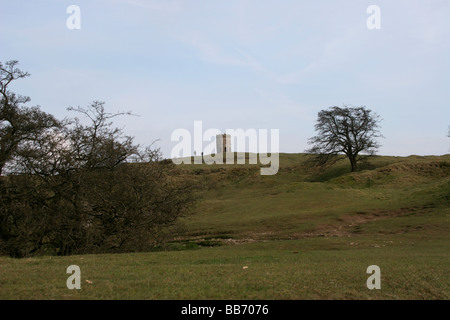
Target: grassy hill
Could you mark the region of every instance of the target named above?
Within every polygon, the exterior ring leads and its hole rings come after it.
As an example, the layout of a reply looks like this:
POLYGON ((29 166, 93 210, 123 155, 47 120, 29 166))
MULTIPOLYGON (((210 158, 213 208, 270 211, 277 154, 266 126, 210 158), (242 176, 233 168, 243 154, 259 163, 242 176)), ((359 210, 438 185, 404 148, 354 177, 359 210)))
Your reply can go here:
POLYGON ((312 172, 303 166, 304 154, 280 154, 280 168, 278 174, 271 176, 260 176, 259 165, 179 165, 179 175, 197 186, 199 199, 194 214, 181 220, 181 227, 175 237, 168 243, 165 251, 145 253, 60 257, 41 257, 17 260, 0 256, 0 299, 7 299, 450 299, 450 156, 373 157, 359 172, 351 173, 347 161, 342 160, 324 172, 312 172), (81 290, 68 290, 65 284, 68 276, 64 271, 71 264, 80 265, 83 281, 81 290), (382 290, 368 290, 366 268, 374 264, 380 266, 382 278, 382 290))
POLYGON ((395 218, 419 216, 434 212, 437 207, 444 209, 448 206, 450 185, 450 156, 434 157, 376 157, 365 166, 369 168, 356 173, 350 173, 348 162, 344 159, 332 168, 321 174, 308 173, 302 165, 303 155, 280 154, 280 170, 276 176, 260 176, 257 165, 220 166, 221 170, 214 166, 200 165, 185 166, 184 171, 198 177, 193 182, 203 186, 196 214, 183 221, 186 226, 186 236, 229 236, 235 239, 246 240, 299 239, 314 236, 345 236, 355 233, 362 233, 361 229, 374 225, 384 225, 386 221, 399 221, 395 218))

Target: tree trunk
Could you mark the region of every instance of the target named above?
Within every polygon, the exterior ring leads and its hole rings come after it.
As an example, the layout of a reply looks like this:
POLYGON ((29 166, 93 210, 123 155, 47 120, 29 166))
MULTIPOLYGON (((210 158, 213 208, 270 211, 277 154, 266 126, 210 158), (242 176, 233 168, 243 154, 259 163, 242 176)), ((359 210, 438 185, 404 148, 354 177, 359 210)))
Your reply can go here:
POLYGON ((353 172, 357 171, 357 163, 356 156, 352 155, 350 157, 349 155, 349 159, 351 164, 351 172, 353 172))

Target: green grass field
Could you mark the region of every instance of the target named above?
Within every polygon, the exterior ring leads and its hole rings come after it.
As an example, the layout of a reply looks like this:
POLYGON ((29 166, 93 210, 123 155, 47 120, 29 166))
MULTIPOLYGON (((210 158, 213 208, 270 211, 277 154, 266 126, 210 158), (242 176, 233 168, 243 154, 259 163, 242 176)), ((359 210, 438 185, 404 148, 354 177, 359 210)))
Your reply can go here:
POLYGON ((309 172, 302 166, 303 154, 280 154, 280 171, 275 176, 260 176, 258 165, 179 165, 180 174, 199 186, 199 199, 194 215, 182 219, 180 233, 168 243, 165 251, 109 255, 92 255, 61 257, 48 256, 17 260, 0 256, 0 299, 428 299, 450 299, 450 156, 374 157, 358 173, 350 173, 348 164, 344 159, 321 174, 309 172), (68 290, 66 268, 71 265, 78 265, 81 270, 81 290, 68 290), (381 290, 368 290, 366 268, 371 265, 378 265, 381 270, 381 290))

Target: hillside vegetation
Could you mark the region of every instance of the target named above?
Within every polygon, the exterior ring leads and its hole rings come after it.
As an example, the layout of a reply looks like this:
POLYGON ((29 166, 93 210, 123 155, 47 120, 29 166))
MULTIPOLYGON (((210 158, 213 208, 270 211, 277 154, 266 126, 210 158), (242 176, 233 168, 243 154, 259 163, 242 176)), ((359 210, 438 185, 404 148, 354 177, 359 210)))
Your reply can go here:
POLYGON ((178 165, 177 178, 182 178, 197 186, 198 200, 194 214, 182 219, 176 235, 156 252, 55 257, 40 257, 17 260, 0 256, 0 298, 7 299, 274 299, 450 299, 450 156, 375 157, 363 165, 359 172, 351 173, 345 158, 323 172, 314 172, 303 166, 304 154, 280 154, 280 168, 278 174, 271 176, 260 176, 259 165, 178 165), (79 265, 82 271, 82 290, 68 290, 66 286, 66 267, 73 264, 79 265), (381 290, 368 290, 366 268, 371 265, 379 265, 382 277, 381 290))

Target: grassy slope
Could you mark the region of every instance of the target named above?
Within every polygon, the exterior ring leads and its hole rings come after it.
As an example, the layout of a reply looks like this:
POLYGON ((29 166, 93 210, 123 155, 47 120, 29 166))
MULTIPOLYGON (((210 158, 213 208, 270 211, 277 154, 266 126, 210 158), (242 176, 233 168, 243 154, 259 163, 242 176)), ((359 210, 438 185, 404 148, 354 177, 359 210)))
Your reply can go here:
POLYGON ((0 299, 264 299, 450 299, 450 254, 448 248, 450 244, 450 156, 432 157, 376 157, 367 165, 367 169, 357 173, 347 173, 348 165, 344 160, 320 176, 307 173, 301 165, 303 155, 280 154, 280 172, 274 176, 259 176, 258 166, 250 165, 227 166, 181 165, 182 174, 202 188, 196 214, 182 220, 185 232, 171 245, 180 247, 188 241, 203 244, 223 244, 219 246, 190 250, 112 255, 90 255, 55 258, 45 257, 17 260, 0 257, 0 299), (70 264, 80 265, 82 272, 82 290, 67 290, 65 283, 68 276, 65 271, 70 264), (366 286, 366 268, 373 263, 381 267, 382 290, 368 290, 366 286))
POLYGON ((333 229, 341 228, 344 236, 350 231, 343 224, 367 217, 368 223, 373 215, 383 216, 387 219, 426 211, 432 206, 443 206, 444 196, 449 188, 450 157, 410 157, 406 158, 386 157, 377 157, 370 164, 371 169, 352 174, 347 172, 348 164, 344 161, 320 176, 306 174, 299 161, 299 155, 282 154, 280 159, 281 165, 279 173, 274 176, 261 176, 256 168, 247 165, 221 172, 215 172, 213 167, 204 167, 200 177, 209 188, 201 193, 202 200, 199 204, 197 214, 185 220, 189 235, 218 234, 228 234, 237 239, 289 239, 302 238, 309 234, 313 235, 322 231, 332 233, 333 229), (440 163, 447 164, 439 167, 440 163))

